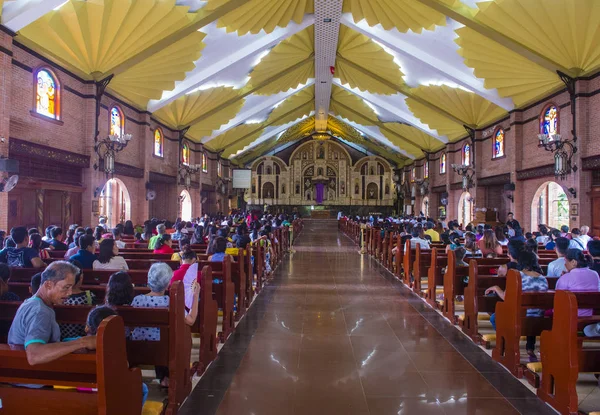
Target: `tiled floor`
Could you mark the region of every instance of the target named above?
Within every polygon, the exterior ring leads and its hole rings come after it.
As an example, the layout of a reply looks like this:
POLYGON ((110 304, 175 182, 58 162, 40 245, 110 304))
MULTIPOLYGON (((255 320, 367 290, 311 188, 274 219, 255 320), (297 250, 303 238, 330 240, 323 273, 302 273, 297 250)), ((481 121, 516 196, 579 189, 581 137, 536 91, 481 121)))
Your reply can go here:
POLYGON ((427 307, 374 261, 359 254, 351 241, 337 231, 337 223, 333 221, 305 221, 305 228, 295 246, 295 253, 284 260, 275 273, 275 281, 263 291, 182 408, 180 414, 259 415, 279 414, 310 415, 395 414, 548 414, 553 413, 526 388, 432 310, 427 307))

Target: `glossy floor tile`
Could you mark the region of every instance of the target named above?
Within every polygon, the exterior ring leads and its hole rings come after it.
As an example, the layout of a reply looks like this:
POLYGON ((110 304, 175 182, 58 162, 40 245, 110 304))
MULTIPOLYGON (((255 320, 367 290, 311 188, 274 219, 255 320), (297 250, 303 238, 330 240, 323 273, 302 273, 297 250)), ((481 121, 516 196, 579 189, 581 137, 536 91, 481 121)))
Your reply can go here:
POLYGON ((338 232, 336 221, 305 221, 305 227, 294 247, 295 252, 285 258, 276 270, 274 281, 265 288, 181 409, 180 414, 224 415, 319 414, 335 415, 370 414, 544 414, 552 412, 528 390, 462 335, 414 296, 375 261, 360 254, 350 240, 338 232))

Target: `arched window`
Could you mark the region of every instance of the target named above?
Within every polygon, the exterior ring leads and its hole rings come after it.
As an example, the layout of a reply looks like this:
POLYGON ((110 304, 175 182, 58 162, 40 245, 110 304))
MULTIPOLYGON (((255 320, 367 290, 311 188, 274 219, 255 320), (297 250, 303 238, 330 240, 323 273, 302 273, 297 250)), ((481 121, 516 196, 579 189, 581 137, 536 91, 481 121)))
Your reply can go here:
POLYGON ((462 155, 462 164, 465 165, 470 165, 471 163, 471 148, 469 144, 465 144, 463 148, 462 155))
POLYGON ((550 104, 544 111, 541 118, 540 129, 542 134, 551 135, 559 133, 558 120, 558 110, 556 106, 550 104))
POLYGON ((159 157, 163 157, 163 146, 164 140, 162 132, 160 128, 156 128, 155 132, 154 133, 154 155, 159 157))
POLYGON ((60 88, 57 79, 49 69, 39 69, 35 76, 36 86, 35 90, 36 108, 35 110, 37 113, 56 120, 60 120, 60 88))
POLYGON ((115 106, 110 109, 110 129, 109 127, 110 134, 118 137, 122 137, 124 133, 124 116, 122 111, 119 107, 115 106))
POLYGON ((411 170, 410 175, 410 179, 411 183, 414 182, 415 182, 416 174, 416 167, 413 167, 411 170))
POLYGON ((222 173, 222 166, 221 161, 218 161, 217 168, 217 173, 218 177, 221 177, 222 173))
POLYGON ((208 171, 207 158, 205 153, 202 153, 202 171, 205 173, 209 172, 208 171))
POLYGON ((426 160, 423 166, 423 178, 425 179, 429 178, 429 166, 427 161, 426 160))
POLYGON ((505 137, 503 129, 499 128, 496 132, 494 136, 493 145, 493 158, 497 158, 502 157, 505 155, 505 143, 504 139, 505 137))
POLYGON ((184 144, 182 148, 182 152, 181 156, 182 164, 187 165, 191 164, 190 163, 190 152, 189 148, 187 144, 184 144))
POLYGON ((441 158, 440 156, 439 170, 440 174, 445 174, 446 172, 446 153, 442 153, 441 158))

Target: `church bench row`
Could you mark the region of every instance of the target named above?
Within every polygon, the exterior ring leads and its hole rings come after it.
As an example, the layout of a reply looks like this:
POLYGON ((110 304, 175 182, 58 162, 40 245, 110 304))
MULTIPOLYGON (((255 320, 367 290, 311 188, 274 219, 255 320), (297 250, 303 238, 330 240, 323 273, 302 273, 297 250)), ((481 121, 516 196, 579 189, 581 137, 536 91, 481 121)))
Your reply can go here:
MULTIPOLYGON (((119 374, 114 372, 104 380, 103 391, 92 378, 81 371, 90 370, 68 360, 77 358, 78 354, 71 354, 47 365, 52 368, 63 366, 64 373, 54 373, 55 378, 44 373, 38 373, 38 366, 28 368, 26 357, 21 356, 16 363, 11 357, 0 353, 2 360, 2 368, 0 372, 9 374, 7 378, 1 377, 2 381, 76 387, 98 388, 101 397, 108 391, 116 395, 121 388, 130 395, 119 394, 118 400, 107 403, 107 414, 117 413, 132 414, 141 413, 141 375, 138 370, 133 372, 134 376, 126 374, 124 368, 145 365, 169 367, 169 381, 168 400, 164 414, 176 414, 180 406, 191 391, 191 373, 190 369, 191 347, 191 338, 190 329, 185 322, 184 294, 183 283, 177 282, 170 289, 170 304, 168 309, 144 309, 129 307, 117 307, 118 318, 121 323, 115 326, 109 339, 104 339, 103 346, 113 350, 100 358, 102 366, 111 370, 114 366, 122 368, 119 374), (125 340, 125 327, 132 329, 136 327, 156 327, 160 329, 160 341, 143 341, 125 340), (125 409, 129 406, 134 406, 130 401, 137 402, 137 395, 139 400, 134 412, 125 409), (29 376, 23 377, 19 370, 26 370, 29 376), (133 383, 133 388, 127 385, 133 383)), ((93 306, 55 306, 56 322, 71 324, 85 324, 89 312, 93 306)), ((20 303, 0 302, 1 319, 11 321, 20 303)), ((81 396, 69 394, 63 397, 65 407, 76 406, 77 402, 87 399, 81 396)), ((38 403, 43 407, 53 401, 52 397, 39 396, 43 399, 38 403)), ((18 396, 20 388, 7 388, 2 390, 18 396)), ((94 394, 80 393, 95 398, 94 394)), ((26 395, 32 389, 23 389, 26 395)), ((61 408, 54 413, 64 413, 61 408)))
MULTIPOLYGON (((490 259, 474 258, 469 261, 469 267, 457 267, 454 252, 445 253, 443 249, 422 250, 418 247, 411 251, 404 246, 396 254, 396 263, 411 264, 404 259, 414 253, 413 272, 423 283, 422 270, 427 272, 427 289, 418 291, 432 307, 441 308, 444 315, 454 324, 460 324, 460 328, 476 342, 481 342, 478 316, 482 313, 490 314, 496 312, 496 342, 493 352, 493 358, 517 376, 523 376, 523 367, 520 361, 520 342, 523 335, 541 336, 542 382, 537 395, 563 414, 576 414, 578 401, 576 392, 577 372, 600 372, 600 338, 596 348, 582 348, 582 338, 577 336, 577 331, 582 329, 585 324, 600 321, 600 317, 577 318, 577 301, 580 309, 592 308, 600 311, 600 293, 572 293, 563 291, 542 293, 522 293, 520 272, 511 269, 506 277, 498 277, 496 273, 499 266, 510 261, 505 257, 490 259), (526 318, 524 312, 527 308, 554 309, 554 318, 526 318), (507 290, 504 303, 496 297, 485 296, 484 291, 495 284, 507 290), (457 295, 464 295, 464 318, 457 320, 455 301, 457 295), (561 297, 570 298, 562 308, 568 312, 561 312, 557 303, 561 297), (444 299, 441 303, 435 296, 441 286, 444 291, 444 299), (448 266, 448 272, 442 276, 442 270, 448 266), (420 260, 428 264, 423 270, 420 260), (468 276, 469 280, 467 285, 462 280, 468 276), (553 331, 547 331, 551 326, 553 331)), ((542 253, 540 264, 545 272, 549 262, 556 258, 551 251, 542 253)), ((398 277, 410 287, 410 276, 400 271, 398 277)), ((558 278, 548 278, 549 288, 554 289, 558 278)), ((389 271, 395 271, 389 265, 389 258, 387 264, 389 271)), ((414 288, 419 283, 412 283, 414 288)))
MULTIPOLYGON (((222 276, 222 273, 213 273, 210 266, 214 263, 208 263, 203 266, 199 276, 202 288, 200 296, 198 315, 195 323, 192 327, 192 332, 198 334, 201 340, 199 362, 199 368, 200 374, 216 356, 217 344, 218 302, 215 298, 213 278, 222 276)), ((105 295, 107 282, 113 271, 90 271, 84 273, 84 279, 82 289, 91 291, 96 297, 98 303, 103 303, 105 295)), ((14 268, 11 272, 11 276, 8 282, 9 289, 21 298, 27 298, 29 293, 30 280, 36 269, 14 268)), ((145 294, 150 291, 145 285, 147 281, 147 271, 134 271, 129 273, 132 279, 135 295, 145 294)), ((227 326, 221 329, 221 333, 230 331, 228 324, 223 324, 227 326)))
POLYGON ((142 377, 140 368, 129 369, 125 343, 123 318, 118 316, 111 316, 102 322, 97 333, 96 350, 64 356, 50 363, 33 366, 29 365, 23 346, 0 344, 0 382, 36 384, 52 386, 72 386, 74 389, 63 389, 43 388, 37 389, 0 386, 0 394, 2 402, 2 413, 10 414, 33 415, 41 412, 71 415, 108 415, 117 413, 128 414, 140 414, 142 410, 142 377), (75 387, 97 388, 97 393, 84 393, 77 391, 75 387))

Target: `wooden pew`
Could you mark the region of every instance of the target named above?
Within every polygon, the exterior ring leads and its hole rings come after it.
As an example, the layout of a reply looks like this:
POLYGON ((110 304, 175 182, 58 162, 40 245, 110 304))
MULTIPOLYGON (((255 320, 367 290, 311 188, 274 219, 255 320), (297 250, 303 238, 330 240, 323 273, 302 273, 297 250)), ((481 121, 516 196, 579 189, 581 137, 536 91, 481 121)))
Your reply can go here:
POLYGON ((420 245, 417 245, 415 249, 415 257, 413 265, 413 275, 414 277, 413 290, 417 295, 425 297, 426 293, 422 288, 423 280, 428 281, 427 278, 428 268, 431 264, 432 251, 427 249, 422 249, 420 245))
POLYGON ((207 265, 211 267, 213 278, 220 279, 220 283, 213 283, 213 288, 218 306, 223 310, 222 330, 219 333, 219 338, 223 343, 234 330, 234 303, 235 287, 231 278, 231 260, 226 256, 223 262, 198 261, 199 269, 207 265))
POLYGON ((598 316, 578 318, 578 308, 584 309, 597 307, 600 303, 600 293, 573 293, 569 291, 557 291, 554 297, 554 312, 551 330, 542 332, 540 349, 542 366, 542 377, 541 384, 537 391, 538 397, 550 405, 562 415, 573 415, 578 414, 578 396, 576 387, 579 372, 600 372, 600 338, 586 338, 578 337, 578 332, 582 330, 586 325, 598 322, 598 316), (596 342, 598 347, 582 347, 584 340, 596 342))
MULTIPOLYGON (((176 414, 180 406, 191 391, 191 374, 190 370, 191 350, 191 339, 190 328, 185 322, 185 313, 184 290, 182 282, 175 282, 169 291, 170 301, 169 308, 136 308, 128 306, 117 307, 117 314, 123 318, 125 326, 131 329, 138 327, 159 327, 161 332, 160 341, 141 341, 127 340, 126 345, 128 363, 132 366, 151 365, 169 367, 169 380, 168 403, 165 410, 165 414, 176 414)), ((56 319, 58 323, 77 324, 86 324, 87 316, 93 306, 55 306, 56 319)), ((0 314, 4 320, 13 318, 20 303, 0 302, 0 314)), ((66 387, 74 385, 60 383, 66 387)), ((124 329, 120 335, 124 338, 124 329)))
POLYGON ((427 279, 428 285, 425 297, 429 304, 436 309, 441 307, 437 301, 437 287, 444 285, 442 270, 448 266, 448 256, 445 252, 445 249, 439 248, 433 248, 431 254, 431 261, 427 270, 427 279))
MULTIPOLYGON (((200 374, 216 357, 218 343, 216 339, 218 320, 218 306, 216 301, 213 286, 213 274, 210 266, 204 266, 200 271, 198 277, 201 282, 202 289, 196 322, 192 327, 191 332, 199 334, 201 340, 198 370, 200 374)), ((84 270, 84 279, 82 289, 92 291, 95 295, 99 304, 103 302, 108 281, 113 272, 104 270, 84 270)), ((9 280, 9 289, 23 299, 28 298, 31 278, 38 270, 23 268, 13 268, 11 272, 11 276, 9 280)), ((134 285, 145 285, 147 281, 147 271, 137 270, 128 272, 134 285)), ((146 287, 135 286, 135 295, 145 294, 151 291, 146 287)), ((218 273, 214 276, 223 274, 218 273)))
MULTIPOLYGON (((506 282, 506 277, 498 277, 496 274, 498 268, 502 263, 507 263, 509 259, 481 259, 479 258, 470 260, 469 269, 469 285, 464 289, 465 305, 465 314, 462 326, 463 332, 472 338, 476 342, 480 341, 478 322, 478 317, 479 313, 494 313, 498 299, 494 296, 485 296, 485 290, 490 287, 496 285, 504 290, 506 282)), ((548 278, 550 289, 554 288, 558 278, 548 278)), ((545 272, 547 268, 547 264, 549 260, 540 260, 542 268, 545 272)))
POLYGON ((2 404, 1 413, 28 415, 39 414, 42 409, 47 413, 81 415, 140 414, 142 410, 142 382, 140 368, 129 369, 124 332, 123 318, 119 316, 110 316, 102 322, 97 331, 96 352, 73 353, 49 363, 33 366, 29 365, 24 348, 19 346, 0 345, 0 382, 97 388, 97 393, 83 393, 73 389, 52 389, 46 388, 36 389, 12 387, 0 387, 2 404))

